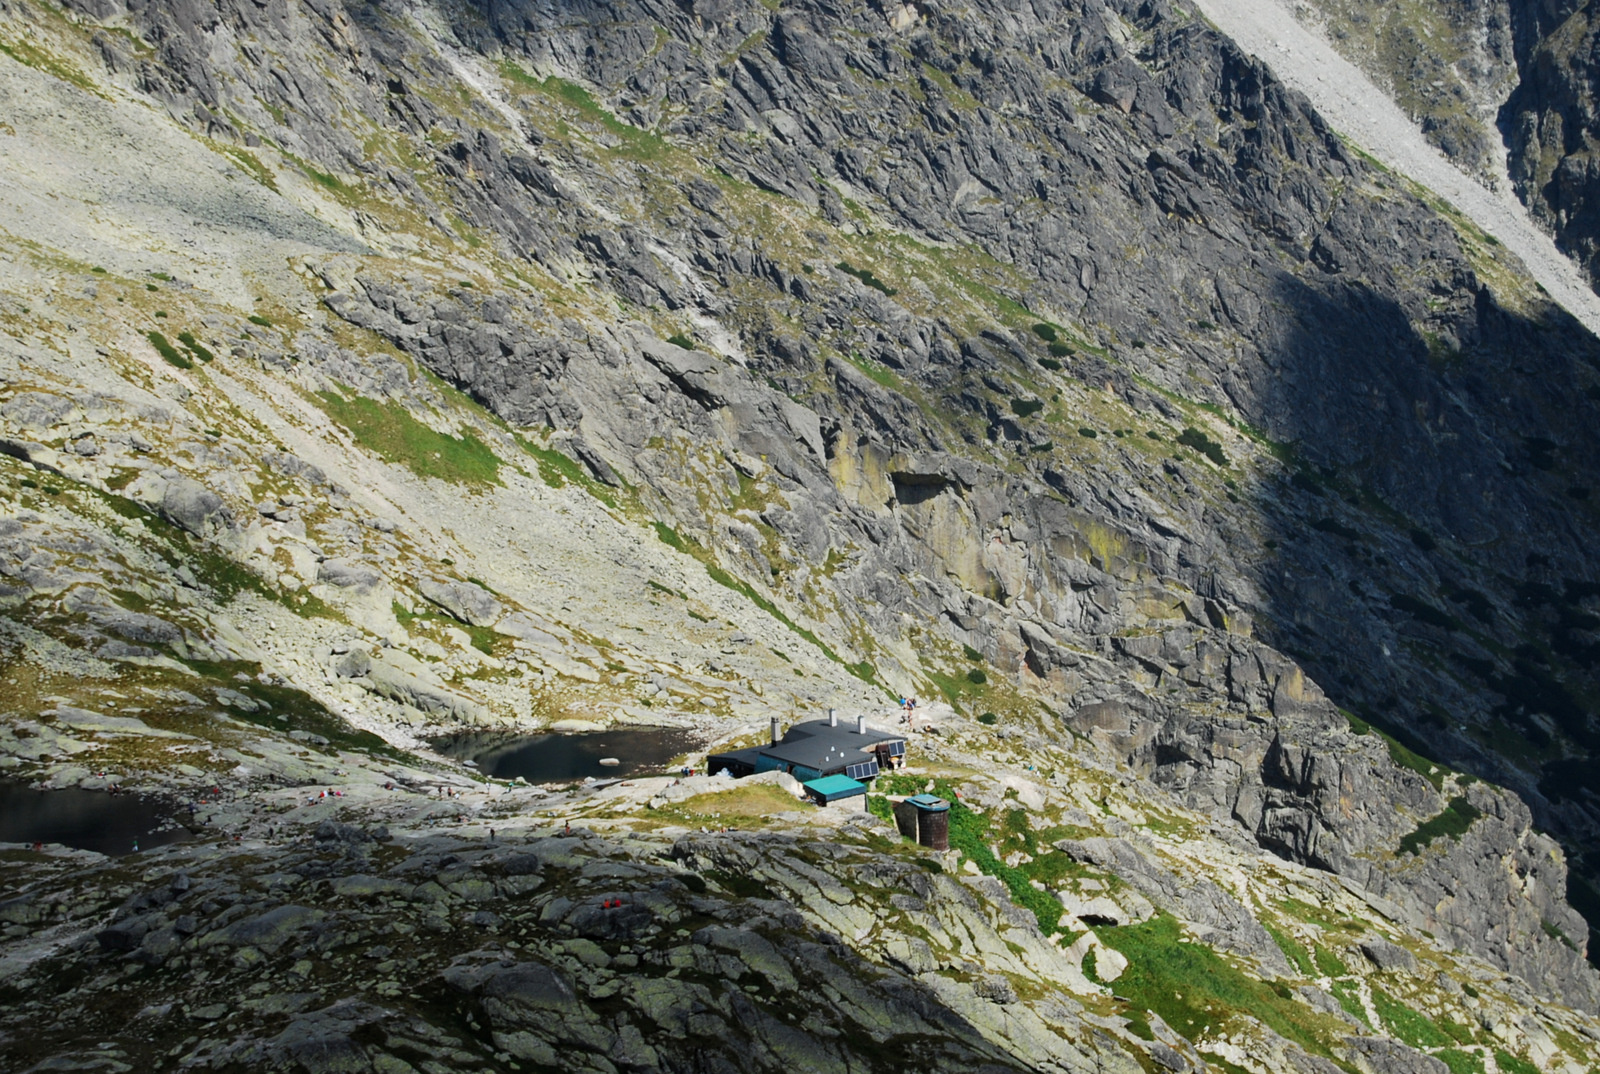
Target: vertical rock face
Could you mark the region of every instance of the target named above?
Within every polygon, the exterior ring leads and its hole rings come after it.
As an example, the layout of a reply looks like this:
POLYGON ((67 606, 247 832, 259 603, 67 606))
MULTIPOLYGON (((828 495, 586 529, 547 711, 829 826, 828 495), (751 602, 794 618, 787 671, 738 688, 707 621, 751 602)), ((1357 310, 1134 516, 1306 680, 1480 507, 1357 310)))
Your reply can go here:
POLYGON ((1600 37, 1591 6, 1567 2, 1560 4, 1529 3, 1513 4, 1520 82, 1502 110, 1501 123, 1511 153, 1512 173, 1519 194, 1538 218, 1551 227, 1564 247, 1582 264, 1592 283, 1600 284, 1600 227, 1595 224, 1595 204, 1600 195, 1600 177, 1593 164, 1600 126, 1596 111, 1594 73, 1600 63, 1600 37))

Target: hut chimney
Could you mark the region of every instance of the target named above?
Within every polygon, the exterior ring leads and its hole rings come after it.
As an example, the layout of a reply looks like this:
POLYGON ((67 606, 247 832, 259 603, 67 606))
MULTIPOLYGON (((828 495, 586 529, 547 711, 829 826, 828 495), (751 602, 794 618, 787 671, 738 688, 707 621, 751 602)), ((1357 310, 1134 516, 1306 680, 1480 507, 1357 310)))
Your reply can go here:
POLYGON ((832 708, 828 708, 828 713, 829 727, 837 727, 838 723, 837 718, 836 709, 832 708))
POLYGON ((857 716, 856 727, 856 733, 863 735, 866 733, 866 716, 863 714, 857 716))
POLYGON ((774 715, 770 720, 770 745, 776 745, 779 741, 780 734, 779 725, 779 719, 774 715))

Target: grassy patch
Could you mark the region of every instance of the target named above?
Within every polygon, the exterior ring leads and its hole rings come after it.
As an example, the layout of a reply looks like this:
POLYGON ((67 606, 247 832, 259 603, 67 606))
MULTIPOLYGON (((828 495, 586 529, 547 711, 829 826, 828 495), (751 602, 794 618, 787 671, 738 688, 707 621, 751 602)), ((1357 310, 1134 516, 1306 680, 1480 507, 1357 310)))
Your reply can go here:
POLYGON ((904 394, 904 386, 897 376, 888 369, 857 354, 849 354, 846 359, 853 365, 876 383, 884 387, 904 394))
POLYGON ((169 364, 181 369, 189 370, 194 367, 193 362, 185 355, 178 351, 162 333, 155 331, 151 331, 146 334, 146 338, 161 357, 169 364))
POLYGON ((209 363, 215 359, 215 354, 201 344, 191 332, 183 331, 178 334, 179 341, 190 353, 203 362, 209 363))
POLYGON ((452 483, 479 486, 499 483, 497 471, 500 461, 491 449, 469 430, 458 437, 438 432, 419 422, 402 404, 324 390, 316 396, 325 411, 336 421, 350 431, 357 443, 386 461, 406 466, 419 476, 438 478, 452 483))
POLYGON ((602 129, 620 140, 622 144, 616 151, 626 156, 643 160, 658 160, 670 153, 673 148, 654 132, 638 128, 624 122, 603 106, 583 87, 556 76, 540 80, 510 60, 500 63, 500 74, 516 88, 543 93, 573 110, 585 121, 602 129))
POLYGON ((1331 991, 1343 1011, 1363 1024, 1369 1024, 1368 1015, 1358 996, 1352 983, 1345 981, 1336 981, 1332 983, 1331 991))
POLYGON ((896 289, 892 288, 876 277, 872 270, 856 268, 846 261, 839 261, 835 267, 846 274, 855 278, 865 285, 878 291, 888 297, 892 297, 898 293, 896 289))
MULTIPOLYGON (((655 812, 654 817, 694 826, 705 825, 709 820, 736 827, 751 827, 764 826, 771 815, 801 808, 801 803, 779 788, 769 785, 746 785, 730 790, 699 795, 678 801, 655 812)), ((715 877, 725 887, 730 886, 719 877, 715 877)))
POLYGON ((1458 842, 1474 821, 1483 814, 1463 796, 1456 796, 1450 800, 1445 809, 1438 815, 1422 823, 1414 830, 1402 838, 1398 850, 1407 854, 1416 855, 1421 848, 1446 835, 1458 842))
POLYGON ((1114 986, 1134 1004, 1159 1014, 1174 1030, 1191 1040, 1198 1039, 1208 1028, 1217 1027, 1236 1012, 1253 1016, 1281 1035, 1296 1042, 1315 1054, 1328 1054, 1318 1032, 1317 1015, 1292 998, 1287 988, 1282 995, 1268 984, 1244 973, 1208 946, 1183 940, 1177 921, 1163 914, 1143 923, 1098 930, 1101 940, 1124 954, 1131 964, 1114 986))
POLYGON ((1315 946, 1313 955, 1317 969, 1321 975, 1335 978, 1350 976, 1350 971, 1348 967, 1339 956, 1320 945, 1315 946))
POLYGON ((1263 926, 1286 957, 1303 977, 1316 977, 1311 961, 1304 948, 1293 940, 1283 931, 1267 920, 1261 920, 1263 926))
POLYGON ((613 509, 618 507, 614 493, 602 483, 596 480, 575 460, 554 448, 542 448, 518 434, 515 438, 521 448, 535 460, 541 480, 548 486, 554 488, 564 487, 569 482, 583 489, 600 502, 613 509))
POLYGON ((1399 1039, 1414 1047, 1428 1049, 1444 1047, 1454 1043, 1453 1039, 1429 1018, 1400 1002, 1378 988, 1372 988, 1373 1005, 1385 1026, 1399 1039))
POLYGON ((99 497, 107 508, 122 518, 139 521, 146 532, 162 543, 156 553, 173 566, 187 565, 202 584, 213 591, 225 604, 246 589, 290 607, 282 593, 271 587, 257 574, 232 559, 197 541, 179 527, 131 500, 121 496, 89 490, 99 497))
POLYGON ((359 751, 412 764, 418 763, 416 757, 390 745, 374 733, 357 729, 330 711, 309 694, 292 686, 263 683, 254 678, 260 669, 257 663, 186 661, 189 666, 203 676, 253 699, 265 707, 254 712, 245 712, 229 708, 232 717, 280 733, 299 730, 327 739, 329 745, 323 749, 359 751), (242 671, 250 681, 237 680, 234 676, 242 671))
POLYGON ((298 162, 303 172, 313 181, 324 188, 335 194, 345 194, 348 188, 341 180, 331 174, 319 170, 309 163, 303 162, 298 162))
POLYGON ((19 63, 43 72, 79 88, 103 97, 98 88, 75 66, 21 39, 14 39, 0 42, 0 51, 19 63))
POLYGON ((1482 1058, 1475 1054, 1456 1049, 1445 1049, 1435 1053, 1435 1057, 1444 1062, 1453 1074, 1484 1074, 1485 1068, 1482 1058))
POLYGON ((1186 427, 1176 439, 1178 443, 1188 447, 1205 456, 1219 467, 1226 467, 1230 464, 1221 444, 1213 440, 1202 431, 1192 427, 1186 427))
POLYGON ((1346 710, 1341 709, 1356 734, 1365 735, 1376 734, 1386 743, 1391 759, 1398 766, 1413 771, 1427 779, 1437 789, 1442 789, 1444 769, 1400 741, 1392 734, 1364 719, 1346 710))
POLYGON ((1540 1074, 1537 1067, 1526 1059, 1514 1056, 1502 1050, 1496 1050, 1494 1054, 1496 1065, 1503 1074, 1540 1074))

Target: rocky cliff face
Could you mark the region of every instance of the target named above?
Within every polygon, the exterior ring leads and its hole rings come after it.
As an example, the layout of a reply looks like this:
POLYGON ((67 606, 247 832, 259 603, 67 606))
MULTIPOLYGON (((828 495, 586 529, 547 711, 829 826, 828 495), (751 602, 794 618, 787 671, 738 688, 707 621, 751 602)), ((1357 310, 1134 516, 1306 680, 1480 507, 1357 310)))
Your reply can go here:
POLYGON ((1318 27, 1339 50, 1367 71, 1412 118, 1435 145, 1464 170, 1493 185, 1502 181, 1507 153, 1498 125, 1499 111, 1518 83, 1518 45, 1525 34, 1524 22, 1540 20, 1536 5, 1496 0, 1450 0, 1440 3, 1379 3, 1368 0, 1311 0, 1291 5, 1299 17, 1318 27))
POLYGON ((1593 180, 1595 35, 1590 5, 1577 2, 1527 2, 1492 0, 1430 4, 1381 4, 1355 0, 1314 0, 1295 9, 1386 88, 1440 148, 1464 169, 1492 185, 1508 176, 1519 198, 1580 265, 1592 283, 1596 280, 1596 235, 1592 220, 1593 180))
MULTIPOLYGON (((317 780, 320 762, 256 744, 276 715, 330 749, 372 748, 355 727, 409 748, 428 727, 693 717, 724 735, 769 708, 880 704, 885 689, 943 695, 957 717, 1042 750, 1069 739, 1284 860, 1339 875, 1402 929, 1425 930, 1580 1007, 1598 1000, 1560 852, 1511 793, 1449 770, 1466 769, 1520 792, 1570 848, 1591 845, 1595 443, 1600 348, 1481 233, 1350 153, 1303 102, 1203 23, 1164 3, 975 8, 627 4, 556 12, 524 5, 142 4, 76 0, 65 11, 6 0, 6 163, 17 224, 7 249, 5 646, 18 689, 6 755, 21 773, 65 783, 95 778, 74 756, 160 773, 138 742, 84 739, 132 679, 159 701, 129 714, 241 779, 317 780), (141 162, 138 189, 102 160, 110 152, 141 162)), ((461 993, 522 1034, 506 995, 571 993, 547 961, 461 978, 461 993)), ((1060 853, 1129 874, 1138 862, 1076 845, 1060 853)), ((1223 935, 1242 919, 1213 905, 1184 919, 1223 935)), ((582 1047, 627 1050, 615 1025, 582 1047)), ((517 1038, 528 1059, 562 1043, 517 1038)))
POLYGON ((1595 35, 1592 12, 1586 4, 1529 5, 1516 13, 1520 82, 1503 109, 1501 123, 1513 158, 1512 174, 1520 196, 1555 232, 1561 242, 1584 267, 1592 281, 1596 279, 1597 236, 1589 207, 1595 196, 1591 161, 1596 134, 1593 82, 1595 63, 1595 35))

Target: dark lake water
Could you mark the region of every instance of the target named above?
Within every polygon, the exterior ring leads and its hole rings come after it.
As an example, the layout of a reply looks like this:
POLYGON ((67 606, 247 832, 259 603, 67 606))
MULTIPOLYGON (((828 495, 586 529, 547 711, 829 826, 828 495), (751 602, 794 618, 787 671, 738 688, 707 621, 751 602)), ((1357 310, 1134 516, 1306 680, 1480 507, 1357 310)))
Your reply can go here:
POLYGON ((521 777, 532 783, 572 781, 591 776, 597 779, 663 771, 674 759, 699 748, 703 740, 696 732, 673 728, 629 728, 593 733, 522 735, 490 734, 467 734, 434 741, 434 748, 450 757, 473 760, 483 774, 502 779, 521 777), (618 766, 601 766, 601 758, 617 758, 618 766))
POLYGON ((186 839, 191 833, 173 822, 174 807, 158 799, 70 788, 43 792, 17 784, 0 783, 0 842, 59 844, 116 856, 132 853, 136 842, 141 851, 186 839))

